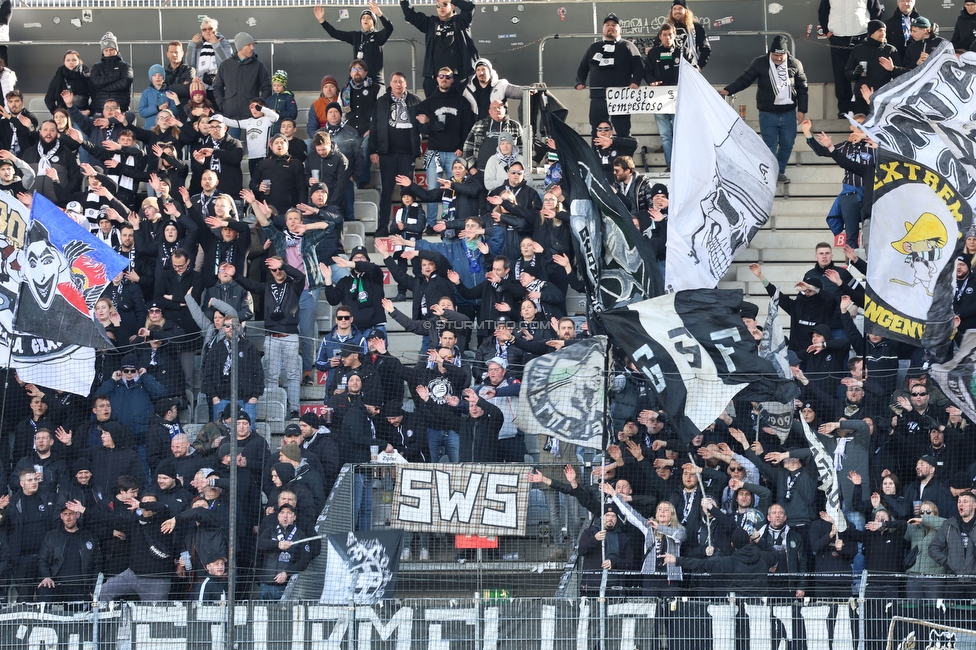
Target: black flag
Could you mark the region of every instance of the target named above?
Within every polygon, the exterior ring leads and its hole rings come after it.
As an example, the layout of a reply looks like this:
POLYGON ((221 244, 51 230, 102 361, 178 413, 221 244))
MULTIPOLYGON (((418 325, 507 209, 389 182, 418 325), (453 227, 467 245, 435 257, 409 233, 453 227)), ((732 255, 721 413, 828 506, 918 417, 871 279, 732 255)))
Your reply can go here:
POLYGON ((652 384, 665 411, 683 440, 688 441, 715 420, 737 394, 754 401, 790 402, 799 394, 793 382, 778 377, 772 364, 759 356, 757 345, 736 311, 743 297, 740 290, 701 290, 670 294, 603 313, 601 317, 602 324, 615 345, 623 349, 652 384))
POLYGON ((581 136, 550 112, 550 127, 568 190, 571 229, 573 233, 576 263, 589 295, 591 310, 599 312, 663 294, 663 282, 652 245, 637 229, 630 214, 610 186, 595 151, 581 136))

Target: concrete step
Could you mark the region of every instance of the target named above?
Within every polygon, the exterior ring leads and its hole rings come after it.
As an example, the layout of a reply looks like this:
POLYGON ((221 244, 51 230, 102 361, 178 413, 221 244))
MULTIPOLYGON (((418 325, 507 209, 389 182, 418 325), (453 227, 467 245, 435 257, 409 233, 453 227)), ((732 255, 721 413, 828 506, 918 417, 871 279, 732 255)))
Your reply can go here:
POLYGON ((828 212, 834 201, 834 198, 801 197, 791 198, 789 199, 777 198, 774 202, 772 210, 772 214, 774 218, 781 216, 803 216, 824 215, 828 212))
POLYGON ((787 169, 787 175, 792 181, 793 185, 801 184, 822 183, 835 183, 834 195, 839 192, 843 177, 843 170, 837 166, 813 165, 803 165, 787 169))
MULTIPOLYGON (((840 179, 835 182, 807 182, 795 181, 789 184, 789 197, 813 197, 820 198, 835 197, 839 191, 841 186, 840 179)), ((779 184, 777 190, 777 196, 784 196, 784 191, 783 184, 779 184)))
MULTIPOLYGON (((764 229, 757 233, 751 243, 750 248, 766 249, 785 248, 805 250, 807 258, 812 260, 815 246, 819 243, 826 241, 829 243, 833 240, 828 229, 817 231, 792 231, 785 238, 782 233, 769 229, 764 229)), ((835 252, 835 259, 838 257, 835 252)))

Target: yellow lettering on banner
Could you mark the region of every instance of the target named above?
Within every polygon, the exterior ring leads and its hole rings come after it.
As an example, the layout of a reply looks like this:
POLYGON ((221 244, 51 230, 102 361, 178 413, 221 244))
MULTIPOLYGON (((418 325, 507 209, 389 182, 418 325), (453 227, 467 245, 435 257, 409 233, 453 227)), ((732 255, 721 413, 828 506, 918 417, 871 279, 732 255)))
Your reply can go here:
POLYGON ((938 175, 931 171, 926 170, 925 175, 924 173, 923 183, 929 185, 934 192, 938 193, 941 179, 938 175))
POLYGON ((888 330, 911 338, 920 341, 924 330, 924 324, 908 319, 893 312, 876 303, 866 296, 864 314, 865 318, 888 330))
POLYGON ((917 172, 921 169, 921 166, 916 164, 910 164, 906 163, 902 165, 908 169, 908 179, 912 181, 918 180, 917 172))
MULTIPOLYGON (((963 216, 960 211, 961 201, 957 199, 952 205, 946 203, 948 209, 956 221, 961 223, 963 219, 963 216)), ((961 232, 960 235, 961 238, 961 232)))
POLYGON ((885 173, 884 178, 876 181, 875 188, 876 190, 884 185, 897 180, 902 180, 904 176, 896 170, 900 164, 896 161, 889 163, 883 163, 879 165, 879 169, 885 173))

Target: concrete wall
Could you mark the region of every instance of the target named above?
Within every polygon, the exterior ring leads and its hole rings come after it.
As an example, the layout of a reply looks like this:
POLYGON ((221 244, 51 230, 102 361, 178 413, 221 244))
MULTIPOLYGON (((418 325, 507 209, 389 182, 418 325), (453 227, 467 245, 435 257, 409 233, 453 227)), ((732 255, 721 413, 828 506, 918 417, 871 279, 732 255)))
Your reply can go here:
MULTIPOLYGON (((157 41, 187 40, 198 31, 200 17, 208 14, 220 20, 220 31, 230 39, 239 31, 247 31, 259 40, 258 54, 271 69, 284 68, 290 72, 292 89, 314 90, 325 73, 343 77, 352 53, 348 45, 330 40, 314 19, 310 6, 273 8, 209 8, 147 9, 15 8, 11 24, 10 66, 18 72, 24 92, 42 93, 66 49, 78 49, 89 65, 100 58, 98 38, 111 29, 121 41, 142 41, 150 44, 123 45, 123 54, 134 66, 136 92, 148 85, 147 67, 161 60, 163 47, 157 41), (311 38, 314 42, 294 42, 311 38)), ((644 45, 653 37, 672 3, 666 2, 573 2, 556 0, 551 2, 478 3, 473 29, 480 53, 492 59, 502 75, 519 84, 539 81, 539 39, 551 34, 595 33, 610 10, 621 18, 625 35, 644 45)), ((825 41, 816 39, 817 1, 813 0, 692 0, 691 8, 702 21, 707 20, 713 55, 705 74, 713 84, 727 84, 757 55, 765 51, 766 39, 758 36, 736 36, 733 32, 767 30, 788 32, 797 41, 797 53, 813 82, 830 82, 829 51, 825 41), (806 39, 807 25, 812 25, 813 33, 806 39), (716 26, 716 22, 731 18, 731 22, 716 26)), ((560 39, 547 42, 542 65, 546 82, 553 86, 571 86, 586 39, 560 39)), ((398 4, 383 4, 384 13, 395 23, 394 39, 419 39, 416 62, 418 79, 423 56, 422 35, 404 21, 398 4)), ((920 7, 921 12, 943 25, 943 36, 949 36, 962 3, 946 0, 942 6, 920 7)), ((411 70, 410 43, 396 42, 386 47, 386 70, 411 70)), ((361 7, 328 6, 328 19, 342 29, 357 29, 361 7), (339 21, 340 11, 348 11, 349 18, 339 21)), ((894 0, 889 0, 888 16, 895 8, 894 0)), ((433 13, 432 5, 421 9, 433 13)))

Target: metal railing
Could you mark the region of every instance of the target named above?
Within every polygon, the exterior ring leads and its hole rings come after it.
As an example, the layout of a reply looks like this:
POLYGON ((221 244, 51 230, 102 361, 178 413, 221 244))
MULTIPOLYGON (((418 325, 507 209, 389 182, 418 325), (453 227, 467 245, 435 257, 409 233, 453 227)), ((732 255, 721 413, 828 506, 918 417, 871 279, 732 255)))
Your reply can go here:
MULTIPOLYGON (((348 50, 348 43, 329 38, 315 39, 311 38, 261 39, 261 43, 268 43, 272 49, 267 66, 270 71, 276 69, 275 60, 276 48, 280 46, 297 44, 304 45, 311 44, 327 46, 341 46, 344 50, 348 50)), ((158 46, 160 50, 160 62, 165 61, 165 48, 172 39, 162 39, 162 22, 160 9, 160 40, 118 40, 119 47, 128 47, 128 58, 122 57, 128 61, 134 61, 134 48, 142 46, 158 46)), ((12 42, 24 45, 70 47, 100 46, 100 40, 78 41, 54 40, 21 40, 12 42)), ((415 39, 391 38, 386 43, 391 44, 396 43, 409 45, 410 57, 411 88, 417 89, 417 55, 416 48, 419 42, 415 39)))
MULTIPOLYGON (((539 42, 538 49, 538 58, 539 80, 542 83, 544 79, 544 53, 546 44, 551 40, 574 39, 587 39, 594 40, 602 37, 602 34, 590 33, 571 33, 567 34, 555 34, 543 37, 539 42)), ((752 30, 748 31, 738 31, 722 32, 721 36, 735 36, 739 37, 748 36, 752 37, 757 36, 775 36, 782 35, 788 39, 791 56, 795 56, 795 42, 791 34, 783 31, 769 30, 752 30)), ((630 35, 623 35, 626 38, 630 35)))

